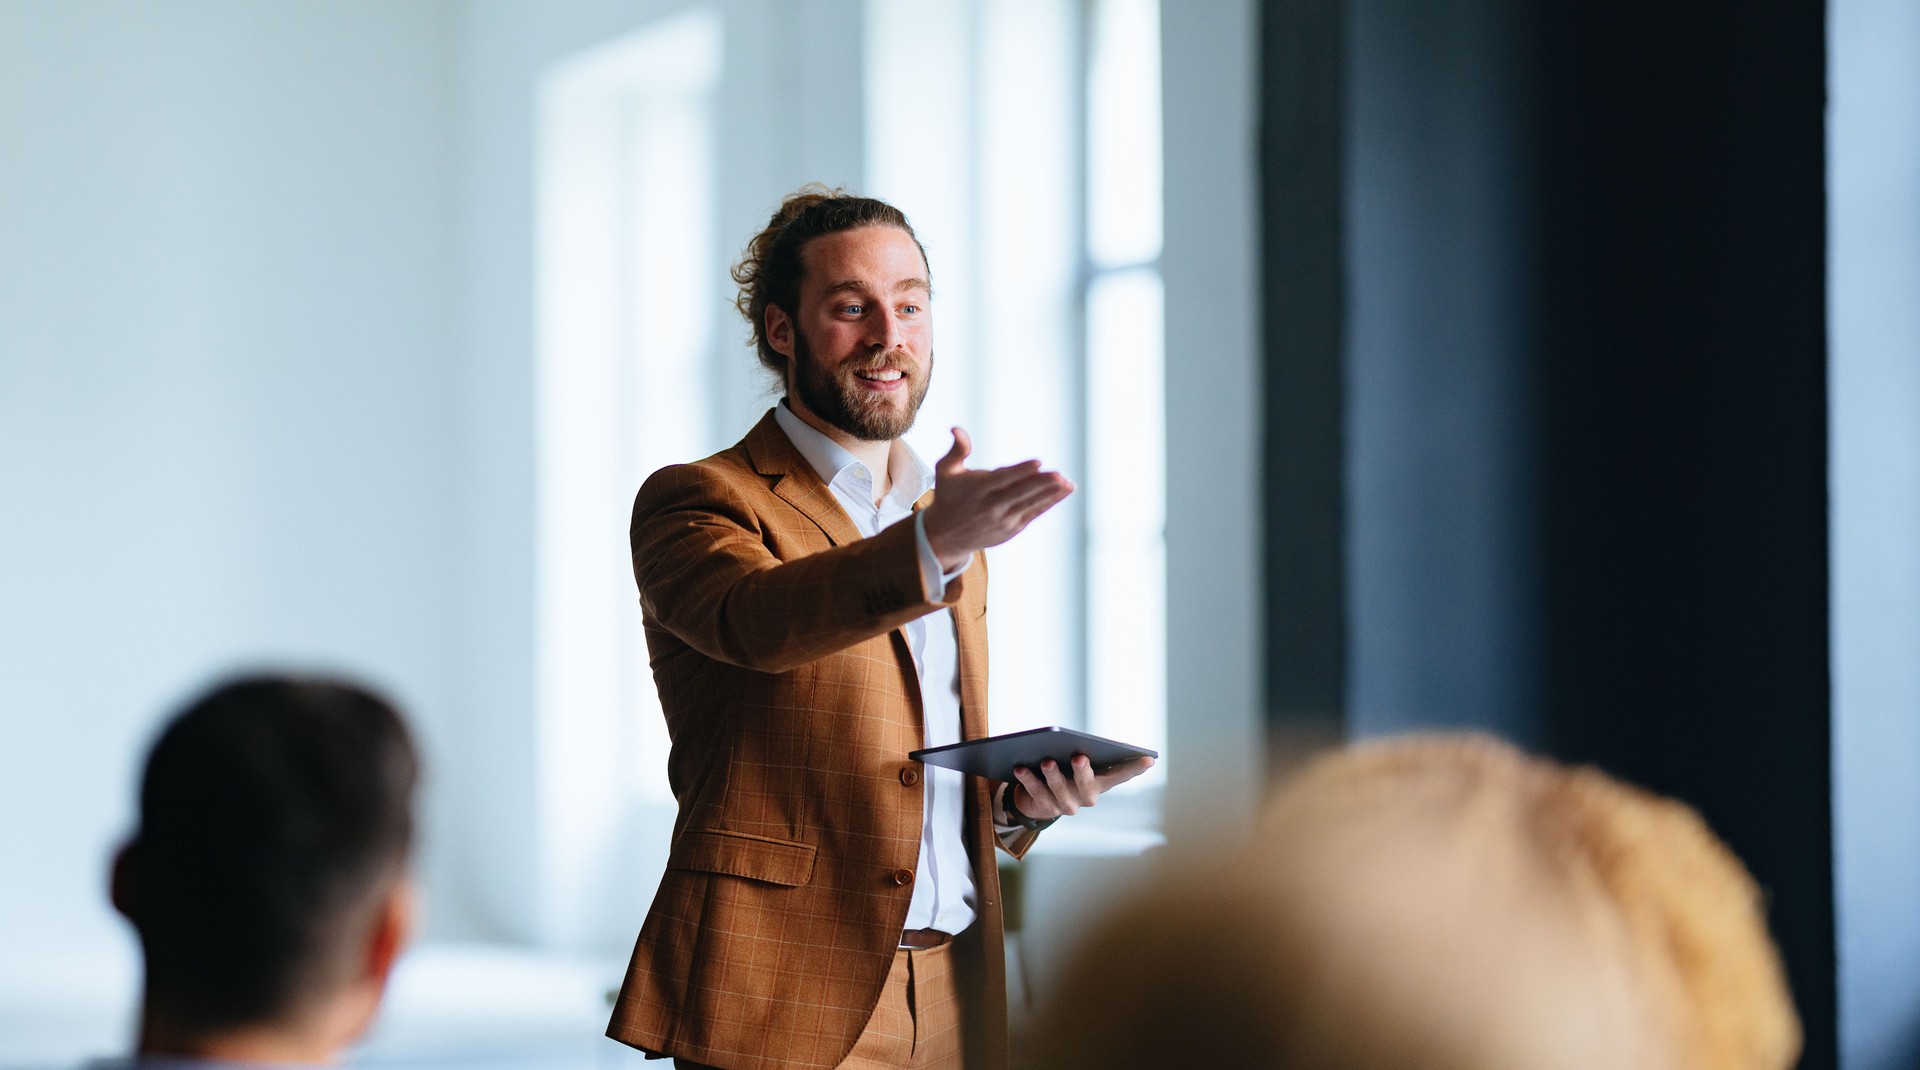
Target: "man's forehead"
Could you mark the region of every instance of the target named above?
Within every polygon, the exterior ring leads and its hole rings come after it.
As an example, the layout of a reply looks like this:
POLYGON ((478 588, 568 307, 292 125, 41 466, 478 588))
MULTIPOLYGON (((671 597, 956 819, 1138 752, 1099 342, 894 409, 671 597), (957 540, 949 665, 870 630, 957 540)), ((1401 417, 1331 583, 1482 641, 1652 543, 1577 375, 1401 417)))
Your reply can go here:
POLYGON ((894 292, 930 289, 929 272, 919 244, 908 232, 892 226, 869 226, 822 235, 807 243, 801 252, 805 283, 802 289, 821 294, 873 289, 894 292))

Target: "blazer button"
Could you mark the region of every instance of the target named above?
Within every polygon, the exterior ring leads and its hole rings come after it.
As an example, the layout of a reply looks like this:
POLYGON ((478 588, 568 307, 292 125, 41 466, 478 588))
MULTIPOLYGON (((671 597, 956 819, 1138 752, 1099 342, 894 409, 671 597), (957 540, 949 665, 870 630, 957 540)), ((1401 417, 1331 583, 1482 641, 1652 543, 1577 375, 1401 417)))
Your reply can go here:
POLYGON ((891 880, 894 886, 905 886, 911 883, 914 879, 914 875, 913 871, 906 869, 898 869, 892 875, 891 880))
POLYGON ((920 774, 918 769, 912 766, 902 768, 899 774, 899 779, 902 784, 910 787, 915 785, 920 781, 920 774))

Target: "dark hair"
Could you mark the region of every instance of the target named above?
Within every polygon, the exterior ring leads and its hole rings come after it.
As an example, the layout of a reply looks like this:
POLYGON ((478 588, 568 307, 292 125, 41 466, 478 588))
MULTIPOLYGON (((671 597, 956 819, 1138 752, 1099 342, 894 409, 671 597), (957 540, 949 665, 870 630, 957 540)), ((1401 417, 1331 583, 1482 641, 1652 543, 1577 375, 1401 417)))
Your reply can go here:
POLYGON ((925 250, 903 212, 884 201, 851 195, 845 190, 812 182, 785 198, 762 231, 753 237, 730 274, 740 289, 734 305, 749 322, 761 365, 784 379, 788 360, 770 346, 765 334, 765 311, 769 305, 778 306, 791 317, 796 315, 800 283, 804 273, 803 250, 811 240, 828 234, 874 226, 896 227, 912 237, 926 262, 925 250))
POLYGON ((217 1029, 276 1021, 339 982, 351 964, 351 934, 405 868, 413 833, 412 801, 420 770, 417 754, 400 716, 387 701, 358 685, 331 679, 251 676, 219 685, 172 720, 150 752, 140 789, 140 825, 122 858, 115 899, 136 928, 144 950, 148 1011, 184 1028, 217 1029))

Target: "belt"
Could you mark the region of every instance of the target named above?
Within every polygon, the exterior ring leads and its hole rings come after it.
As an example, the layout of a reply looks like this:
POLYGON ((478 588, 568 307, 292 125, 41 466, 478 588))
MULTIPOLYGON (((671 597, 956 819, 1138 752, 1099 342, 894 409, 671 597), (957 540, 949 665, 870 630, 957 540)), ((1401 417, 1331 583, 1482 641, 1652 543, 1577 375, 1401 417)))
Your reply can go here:
POLYGON ((923 950, 940 947, 952 940, 951 934, 930 928, 904 930, 901 934, 899 949, 923 950))

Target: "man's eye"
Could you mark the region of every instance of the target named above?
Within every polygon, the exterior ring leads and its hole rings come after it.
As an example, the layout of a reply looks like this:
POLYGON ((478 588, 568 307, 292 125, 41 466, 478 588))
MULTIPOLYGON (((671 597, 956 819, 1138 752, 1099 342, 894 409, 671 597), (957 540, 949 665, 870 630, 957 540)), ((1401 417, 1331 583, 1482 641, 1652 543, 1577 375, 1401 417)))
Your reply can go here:
POLYGON ((901 309, 902 313, 911 315, 919 313, 923 308, 916 304, 903 305, 901 309))
POLYGON ((865 311, 864 306, 856 304, 848 304, 841 307, 842 313, 848 315, 860 315, 865 311))

